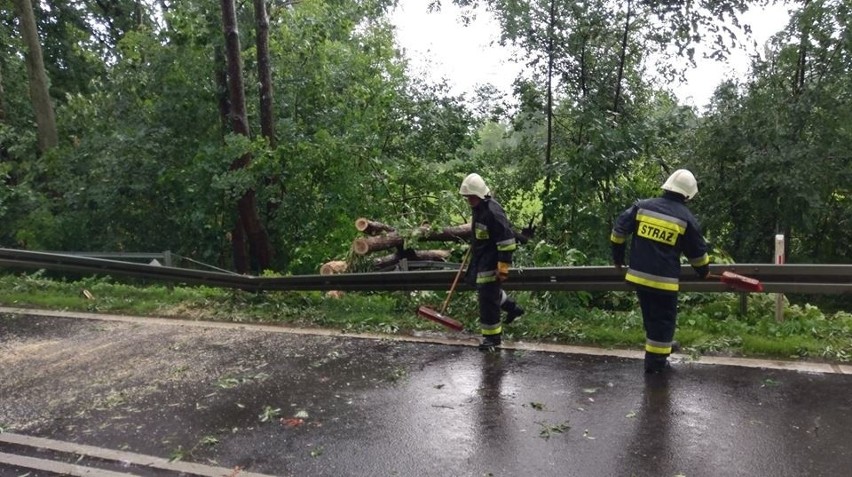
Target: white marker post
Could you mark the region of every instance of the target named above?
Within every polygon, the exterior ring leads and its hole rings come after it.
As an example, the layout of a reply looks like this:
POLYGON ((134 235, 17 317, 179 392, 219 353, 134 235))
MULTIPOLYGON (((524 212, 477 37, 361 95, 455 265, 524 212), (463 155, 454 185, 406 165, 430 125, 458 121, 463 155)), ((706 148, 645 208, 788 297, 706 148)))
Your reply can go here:
MULTIPOLYGON (((776 265, 783 265, 785 260, 784 247, 784 234, 775 234, 775 252, 774 261, 776 265)), ((777 293, 775 300, 775 315, 776 321, 780 322, 784 320, 783 305, 783 294, 777 293)))

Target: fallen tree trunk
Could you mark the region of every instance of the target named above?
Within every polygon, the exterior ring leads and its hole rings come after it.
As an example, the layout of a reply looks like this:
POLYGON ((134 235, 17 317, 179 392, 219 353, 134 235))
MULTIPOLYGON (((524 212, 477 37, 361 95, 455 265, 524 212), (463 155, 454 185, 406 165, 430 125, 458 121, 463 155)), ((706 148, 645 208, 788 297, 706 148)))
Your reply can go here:
POLYGON ((408 249, 401 253, 395 253, 381 257, 373 261, 373 265, 374 269, 378 270, 397 265, 403 259, 414 261, 445 261, 451 255, 451 251, 447 250, 421 250, 417 251, 408 249))
MULTIPOLYGON (((461 241, 469 239, 471 235, 471 230, 470 223, 458 226, 451 226, 438 230, 433 230, 427 226, 419 227, 412 232, 411 238, 421 241, 461 241)), ((384 250, 395 247, 400 247, 404 244, 405 240, 402 236, 395 232, 386 235, 366 237, 359 238, 354 241, 352 247, 354 252, 359 255, 365 255, 380 250, 384 250)))
POLYGON ((371 236, 387 233, 395 232, 396 228, 380 222, 370 220, 362 217, 357 219, 355 222, 355 227, 358 231, 371 236))

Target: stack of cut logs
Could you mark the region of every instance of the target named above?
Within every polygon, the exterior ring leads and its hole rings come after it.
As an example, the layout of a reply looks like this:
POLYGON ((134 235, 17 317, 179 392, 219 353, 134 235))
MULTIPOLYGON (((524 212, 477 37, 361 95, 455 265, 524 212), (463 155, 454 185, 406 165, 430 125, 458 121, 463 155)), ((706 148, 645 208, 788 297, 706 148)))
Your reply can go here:
MULTIPOLYGON (((415 261, 446 261, 451 254, 451 250, 416 250, 404 247, 414 241, 428 242, 469 241, 471 234, 470 224, 444 227, 439 229, 434 229, 427 225, 423 225, 414 229, 403 235, 393 227, 382 223, 364 218, 360 218, 355 221, 355 228, 365 235, 354 240, 352 246, 352 251, 355 257, 364 257, 374 252, 395 249, 393 253, 370 259, 368 267, 374 270, 384 270, 394 266, 404 259, 415 261)), ((344 273, 351 268, 351 261, 331 261, 321 265, 320 274, 325 275, 344 273)))

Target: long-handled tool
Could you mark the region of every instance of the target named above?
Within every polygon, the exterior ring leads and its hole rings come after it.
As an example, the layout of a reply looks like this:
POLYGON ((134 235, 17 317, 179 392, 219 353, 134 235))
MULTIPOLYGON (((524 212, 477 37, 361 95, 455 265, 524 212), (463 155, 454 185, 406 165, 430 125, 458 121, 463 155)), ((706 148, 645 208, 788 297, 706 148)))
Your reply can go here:
POLYGON ((749 292, 763 292, 763 285, 759 280, 728 271, 724 271, 721 275, 713 274, 708 274, 707 279, 718 279, 723 283, 737 290, 749 292))
POLYGON ((433 309, 425 306, 420 306, 417 311, 418 314, 424 317, 456 331, 462 331, 464 327, 462 323, 444 314, 458 282, 460 277, 464 270, 471 253, 471 248, 469 248, 464 257, 457 273, 454 279, 450 289, 439 311, 433 309))

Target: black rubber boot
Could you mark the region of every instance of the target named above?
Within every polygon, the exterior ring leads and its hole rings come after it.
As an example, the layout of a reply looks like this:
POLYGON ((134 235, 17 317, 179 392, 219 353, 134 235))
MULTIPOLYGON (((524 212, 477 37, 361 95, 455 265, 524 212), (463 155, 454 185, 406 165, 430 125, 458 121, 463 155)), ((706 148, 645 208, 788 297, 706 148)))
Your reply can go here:
POLYGON ((645 373, 652 374, 656 374, 665 372, 671 369, 670 363, 668 362, 667 355, 664 355, 646 352, 645 356, 644 365, 645 373))
POLYGON ((525 313, 525 310, 521 307, 514 301, 507 301, 500 307, 508 313, 502 322, 507 325, 510 324, 525 313))
POLYGON ((491 335, 487 336, 484 336, 481 343, 479 344, 478 349, 482 351, 495 351, 502 345, 502 340, 500 335, 491 335))

